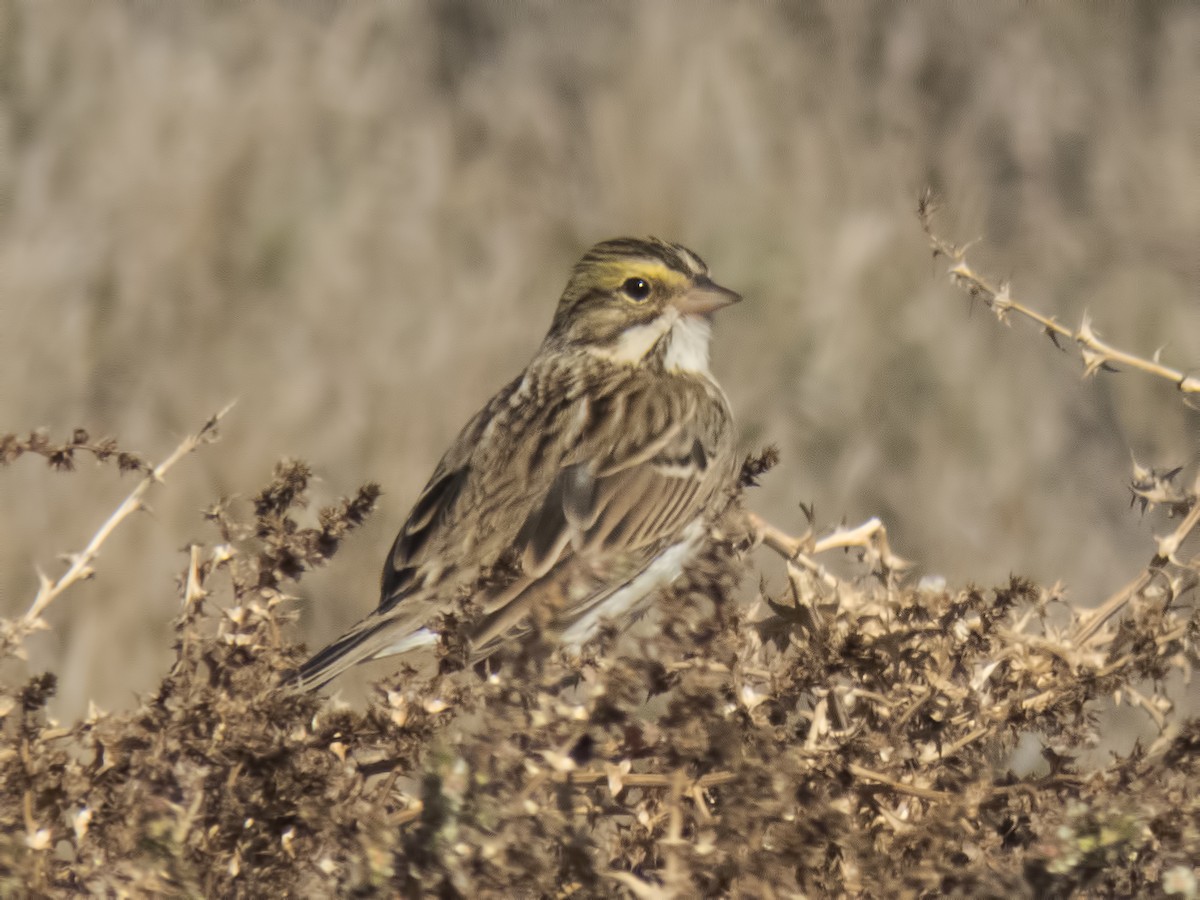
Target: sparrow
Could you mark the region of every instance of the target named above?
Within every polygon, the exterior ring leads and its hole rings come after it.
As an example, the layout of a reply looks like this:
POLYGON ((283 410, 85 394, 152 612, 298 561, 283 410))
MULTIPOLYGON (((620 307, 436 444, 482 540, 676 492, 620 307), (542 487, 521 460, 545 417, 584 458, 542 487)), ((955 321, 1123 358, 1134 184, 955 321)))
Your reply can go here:
POLYGON ((635 618, 698 557, 737 475, 732 418, 727 398, 708 368, 713 313, 742 299, 714 282, 700 256, 682 246, 657 239, 617 238, 594 245, 574 266, 545 338, 525 370, 502 389, 467 423, 437 466, 394 541, 383 567, 379 607, 301 666, 294 681, 300 689, 317 689, 355 664, 438 644, 440 618, 468 596, 478 612, 464 636, 471 659, 484 659, 502 643, 538 631, 577 651, 608 621, 619 625, 635 618))

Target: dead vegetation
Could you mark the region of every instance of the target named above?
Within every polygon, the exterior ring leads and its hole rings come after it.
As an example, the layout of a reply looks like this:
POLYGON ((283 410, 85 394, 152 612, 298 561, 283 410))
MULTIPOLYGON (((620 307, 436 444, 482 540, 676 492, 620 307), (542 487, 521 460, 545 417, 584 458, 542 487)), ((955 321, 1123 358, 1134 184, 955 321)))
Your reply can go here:
MULTIPOLYGON (((366 709, 349 709, 277 688, 303 653, 294 643, 289 590, 370 514, 379 492, 373 485, 313 516, 306 508, 311 473, 303 463, 286 460, 252 501, 220 500, 204 513, 215 532, 210 543, 189 547, 179 581, 173 664, 135 709, 57 724, 45 712, 56 678, 48 672, 0 690, 0 893, 27 896, 632 896, 1072 896, 1195 895, 1200 832, 1200 724, 1175 713, 1170 685, 1189 675, 1197 656, 1196 561, 1181 550, 1200 517, 1195 485, 1180 488, 1180 471, 1136 470, 1132 491, 1142 509, 1162 506, 1178 523, 1147 552, 1147 566, 1094 611, 1068 606, 1060 590, 1016 577, 994 588, 907 584, 880 522, 795 537, 736 511, 698 570, 663 601, 652 636, 602 637, 583 659, 526 658, 519 648, 481 670, 461 666, 449 630, 433 673, 404 669, 380 685, 366 709), (1100 742, 1096 714, 1112 701, 1142 710, 1154 727, 1151 739, 1097 764, 1079 760, 1100 742), (788 584, 745 608, 732 599, 757 541, 783 556, 788 584), (1044 765, 1020 774, 1009 764, 1020 742, 1039 741, 1044 765), (839 550, 853 556, 849 575, 822 564, 820 554, 839 550)), ((0 459, 8 466, 30 451, 63 469, 80 449, 143 477, 137 488, 58 579, 46 578, 26 617, 4 623, 4 655, 16 655, 46 606, 92 570, 100 543, 166 472, 117 446, 78 434, 59 447, 43 435, 0 437, 0 459)), ((1078 345, 1088 376, 1112 363, 1168 377, 1188 392, 1188 376, 1100 343, 1090 328, 1058 331, 1049 317, 1027 316, 1078 345)), ((1028 309, 967 267, 964 251, 934 236, 927 204, 921 214, 937 253, 951 258, 953 277, 1000 315, 1028 309)), ((775 460, 770 452, 747 460, 743 481, 753 507, 753 486, 775 460)), ((214 436, 216 416, 168 459, 174 461, 214 436)))

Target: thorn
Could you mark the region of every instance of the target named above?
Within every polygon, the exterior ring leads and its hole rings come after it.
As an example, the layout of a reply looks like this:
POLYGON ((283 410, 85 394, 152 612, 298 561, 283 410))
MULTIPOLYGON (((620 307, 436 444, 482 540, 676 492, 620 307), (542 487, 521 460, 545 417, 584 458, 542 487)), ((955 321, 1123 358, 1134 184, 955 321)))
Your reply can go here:
POLYGON ((972 281, 974 277, 974 273, 968 265, 962 261, 961 256, 956 256, 957 261, 955 265, 950 268, 949 273, 952 280, 972 281))
POLYGON ((1131 452, 1131 458, 1133 473, 1133 479, 1135 483, 1143 480, 1151 474, 1150 470, 1140 465, 1140 464, 1131 452))
POLYGON ((1007 325, 1011 325, 1008 315, 1013 305, 1010 293, 1010 283, 1006 281, 1001 283, 997 291, 991 300, 991 307, 998 320, 1002 323, 1007 325))
POLYGON ((1081 354, 1084 364, 1084 370, 1083 377, 1086 379, 1094 376, 1099 371, 1103 369, 1107 366, 1107 361, 1104 355, 1100 354, 1086 346, 1081 347, 1081 354))

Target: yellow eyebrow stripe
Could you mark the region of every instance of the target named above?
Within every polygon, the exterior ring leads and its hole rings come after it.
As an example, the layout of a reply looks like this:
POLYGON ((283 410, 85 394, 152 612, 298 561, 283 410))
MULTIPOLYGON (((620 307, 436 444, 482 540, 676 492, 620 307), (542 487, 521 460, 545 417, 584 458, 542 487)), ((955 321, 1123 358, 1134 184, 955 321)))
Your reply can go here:
POLYGON ((639 277, 651 282, 678 288, 684 287, 690 282, 687 276, 659 262, 651 260, 625 260, 605 266, 605 276, 613 281, 613 287, 617 287, 627 279, 633 277, 639 277))

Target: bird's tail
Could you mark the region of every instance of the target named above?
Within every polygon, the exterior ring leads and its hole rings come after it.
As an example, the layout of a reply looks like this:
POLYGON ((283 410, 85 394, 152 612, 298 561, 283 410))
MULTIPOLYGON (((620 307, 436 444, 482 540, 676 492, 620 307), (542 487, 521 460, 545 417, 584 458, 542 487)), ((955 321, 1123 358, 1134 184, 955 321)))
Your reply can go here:
POLYGON ((290 681, 290 686, 299 691, 317 690, 339 675, 360 662, 404 653, 437 643, 437 633, 423 627, 408 630, 398 629, 396 620, 377 616, 369 616, 344 635, 322 649, 301 665, 290 681))

